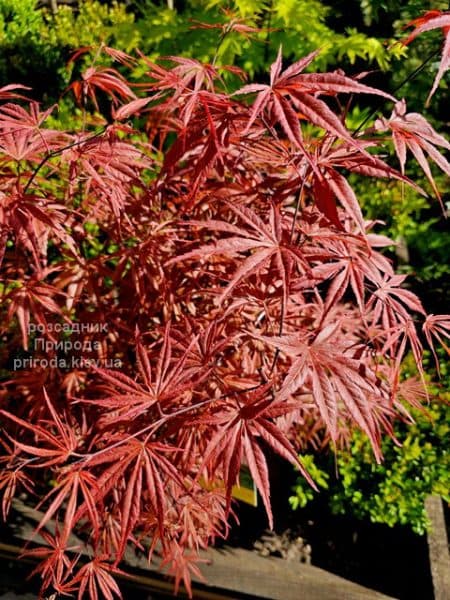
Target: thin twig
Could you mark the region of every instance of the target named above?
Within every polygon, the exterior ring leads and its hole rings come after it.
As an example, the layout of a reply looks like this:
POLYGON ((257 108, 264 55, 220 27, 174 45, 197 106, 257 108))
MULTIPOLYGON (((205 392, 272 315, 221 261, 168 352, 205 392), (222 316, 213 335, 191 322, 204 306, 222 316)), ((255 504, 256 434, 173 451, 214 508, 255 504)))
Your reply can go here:
MULTIPOLYGON (((394 94, 399 91, 402 87, 415 78, 425 67, 428 63, 440 53, 440 49, 437 49, 431 54, 413 71, 399 84, 395 87, 392 93, 394 94)), ((375 109, 364 118, 357 128, 352 134, 352 137, 354 137, 359 133, 366 123, 370 120, 376 115, 383 103, 382 101, 375 109)))
POLYGON ((74 142, 56 150, 47 153, 41 161, 35 168, 33 172, 28 181, 24 187, 23 193, 26 193, 32 183, 41 169, 50 159, 62 154, 66 150, 87 143, 96 138, 104 134, 108 126, 104 126, 103 128, 91 136, 85 139, 74 142))

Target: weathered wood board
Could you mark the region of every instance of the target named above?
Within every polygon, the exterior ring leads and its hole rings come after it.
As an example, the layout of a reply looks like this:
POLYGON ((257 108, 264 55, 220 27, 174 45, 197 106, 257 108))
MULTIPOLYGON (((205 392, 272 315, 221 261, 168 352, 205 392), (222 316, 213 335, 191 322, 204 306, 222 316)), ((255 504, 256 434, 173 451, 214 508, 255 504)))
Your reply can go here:
MULTIPOLYGON (((357 584, 311 565, 287 561, 279 558, 262 557, 253 552, 239 548, 225 547, 221 549, 212 548, 201 554, 208 562, 200 566, 207 584, 193 576, 193 581, 199 585, 194 585, 194 598, 240 598, 244 597, 262 600, 395 600, 390 597, 357 584)), ((156 557, 149 565, 145 557, 136 555, 130 548, 126 553, 123 568, 131 567, 136 575, 136 580, 144 584, 146 577, 150 581, 153 577, 155 586, 167 591, 170 586, 159 573, 158 566, 159 561, 156 557)), ((15 537, 24 540, 29 540, 32 535, 34 525, 42 515, 37 511, 15 502, 14 507, 24 520, 14 531, 15 537)), ((80 542, 74 538, 69 544, 80 542)))

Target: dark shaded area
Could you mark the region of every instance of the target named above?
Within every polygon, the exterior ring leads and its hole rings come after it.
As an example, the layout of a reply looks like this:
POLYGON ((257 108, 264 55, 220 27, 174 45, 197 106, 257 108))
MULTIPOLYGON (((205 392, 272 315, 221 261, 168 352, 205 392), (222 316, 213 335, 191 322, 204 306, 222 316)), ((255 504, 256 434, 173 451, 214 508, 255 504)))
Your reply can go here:
MULTIPOLYGON (((410 255, 410 263, 414 268, 408 281, 414 292, 418 294, 426 311, 431 314, 438 314, 446 311, 446 299, 450 297, 450 276, 448 268, 450 253, 450 232, 448 226, 449 211, 447 209, 447 218, 443 217, 441 207, 438 201, 434 199, 429 208, 421 213, 421 221, 425 222, 435 218, 435 223, 428 228, 426 235, 418 234, 407 241, 410 255)), ((450 206, 450 194, 444 193, 441 200, 444 205, 450 206)))
MULTIPOLYGON (((291 487, 294 483, 296 474, 290 465, 277 457, 272 457, 271 472, 271 484, 275 529, 279 533, 289 528, 296 534, 301 535, 312 548, 312 564, 357 583, 402 600, 433 600, 433 591, 426 536, 420 536, 403 526, 390 527, 383 524, 375 524, 367 520, 362 521, 350 516, 332 515, 324 493, 302 510, 292 511, 288 503, 291 487)), ((250 548, 268 526, 261 501, 256 509, 240 503, 237 509, 240 525, 232 528, 229 543, 250 548)), ((448 523, 450 523, 450 511, 447 509, 448 523)))
POLYGON ((380 524, 374 524, 367 521, 359 521, 351 517, 331 515, 327 507, 317 503, 301 512, 301 522, 307 521, 300 526, 304 536, 312 546, 312 562, 316 565, 366 586, 404 600, 415 598, 433 600, 433 594, 426 537, 415 534, 408 528, 399 526, 393 528, 380 524))
POLYGON ((60 71, 61 66, 68 60, 70 53, 67 49, 46 49, 42 44, 38 44, 32 39, 23 38, 16 43, 7 45, 3 44, 0 59, 0 87, 12 83, 23 84, 33 89, 27 95, 39 101, 55 101, 65 87, 64 79, 60 71))

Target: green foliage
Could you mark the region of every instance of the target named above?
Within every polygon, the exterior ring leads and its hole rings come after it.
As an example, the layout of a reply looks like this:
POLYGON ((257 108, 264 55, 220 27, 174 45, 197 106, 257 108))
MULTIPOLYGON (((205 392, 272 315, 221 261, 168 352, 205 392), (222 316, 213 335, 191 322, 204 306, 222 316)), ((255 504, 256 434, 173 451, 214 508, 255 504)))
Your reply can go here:
MULTIPOLYGON (((386 235, 397 243, 397 247, 390 249, 391 257, 397 264, 397 272, 413 275, 415 288, 426 288, 419 292, 426 302, 428 294, 432 300, 431 312, 439 312, 436 304, 450 292, 450 265, 448 259, 450 255, 450 233, 447 226, 442 224, 442 206, 449 215, 450 206, 449 197, 446 191, 446 176, 431 163, 430 167, 438 188, 442 193, 442 205, 436 204, 430 211, 428 199, 411 187, 395 180, 378 180, 374 182, 354 174, 349 177, 367 219, 377 221, 377 231, 386 235)), ((375 113, 369 108, 362 109, 357 106, 347 115, 346 124, 350 130, 357 131, 363 122, 367 128, 374 123, 375 113)), ((407 161, 406 174, 426 191, 431 196, 435 196, 431 186, 416 162, 412 159, 407 161)), ((398 159, 392 155, 391 164, 399 169, 398 159)), ((423 93, 424 99, 428 93, 424 87, 423 93)), ((431 78, 428 74, 428 86, 431 78)))
POLYGON ((24 33, 28 31, 28 36, 37 39, 40 31, 41 17, 39 11, 35 10, 36 0, 2 0, 0 7, 0 39, 3 44, 6 41, 24 37, 24 33))
MULTIPOLYGON (((426 409, 426 413, 416 410, 412 412, 415 423, 397 425, 394 433, 400 445, 388 438, 383 439, 382 446, 384 461, 380 464, 374 463, 373 453, 366 437, 359 432, 354 432, 348 449, 339 451, 336 456, 339 479, 334 478, 333 456, 309 456, 307 466, 321 488, 325 489, 332 510, 337 513, 352 513, 358 518, 369 517, 372 522, 384 523, 390 526, 398 524, 409 525, 416 533, 423 534, 429 525, 424 507, 425 499, 429 494, 437 494, 450 503, 450 389, 450 364, 441 361, 441 374, 444 384, 431 386, 430 391, 436 397, 426 409)), ((318 495, 307 487, 303 479, 299 478, 293 490, 294 494, 288 499, 293 510, 304 506, 318 495)))
POLYGON ((58 71, 64 63, 62 49, 58 47, 52 47, 41 38, 45 27, 44 13, 35 8, 36 0, 3 0, 0 4, 0 86, 12 82, 22 83, 39 89, 44 81, 47 88, 60 88, 63 84, 58 71))
MULTIPOLYGON (((414 275, 416 286, 427 287, 433 305, 430 310, 438 310, 435 304, 449 292, 450 268, 448 257, 450 253, 450 233, 447 227, 441 226, 440 209, 429 211, 427 199, 411 188, 395 181, 383 181, 369 182, 365 179, 353 177, 352 181, 366 217, 384 223, 378 230, 384 233, 398 244, 393 257, 398 263, 398 272, 414 275)), ((425 190, 429 190, 428 183, 416 170, 411 175, 414 180, 419 182, 425 190)), ((437 173, 435 178, 439 189, 445 189, 445 178, 437 173)))
POLYGON ((66 64, 73 52, 81 47, 98 45, 102 42, 128 51, 137 46, 140 38, 134 31, 134 15, 126 13, 126 5, 113 2, 109 7, 96 0, 81 1, 76 12, 68 6, 60 6, 55 14, 45 9, 40 10, 36 6, 36 0, 3 0, 0 4, 0 85, 12 82, 26 84, 33 88, 36 97, 53 100, 57 99, 69 82, 71 70, 66 68, 66 64))
MULTIPOLYGON (((295 494, 289 497, 289 502, 293 510, 305 507, 309 502, 315 498, 316 493, 303 476, 297 480, 295 486, 291 489, 295 494)), ((318 487, 324 489, 328 489, 329 476, 327 472, 321 469, 316 465, 314 455, 310 454, 303 454, 301 459, 305 467, 318 487)))
POLYGON ((61 6, 55 15, 44 13, 46 27, 42 33, 45 39, 53 46, 65 46, 75 50, 79 48, 102 42, 108 45, 116 47, 126 52, 131 51, 138 46, 140 39, 139 33, 135 31, 135 19, 133 14, 127 13, 125 4, 113 1, 109 6, 94 0, 90 1, 81 1, 77 13, 67 6, 61 6))
POLYGON ((428 207, 428 200, 419 194, 412 188, 397 181, 384 181, 380 180, 367 186, 367 181, 354 177, 353 182, 357 190, 357 194, 363 206, 365 216, 369 219, 378 219, 384 223, 383 232, 394 240, 402 237, 408 240, 422 233, 424 226, 427 230, 433 223, 421 221, 422 212, 428 207))
POLYGON ((152 46, 163 55, 165 47, 172 46, 170 51, 209 60, 217 53, 216 60, 222 64, 238 64, 251 74, 264 71, 282 44, 285 57, 297 58, 317 48, 321 49, 320 63, 315 68, 322 68, 346 57, 352 64, 357 57, 370 61, 384 69, 388 67, 390 52, 378 39, 369 37, 355 30, 338 33, 327 24, 327 18, 333 9, 316 0, 274 0, 270 3, 257 0, 200 0, 186 3, 186 8, 177 12, 162 8, 150 2, 145 2, 144 19, 137 21, 138 28, 145 24, 151 24, 145 42, 147 52, 152 46), (218 30, 192 30, 189 19, 210 23, 222 23, 228 19, 243 19, 247 25, 263 28, 264 32, 252 36, 261 43, 256 44, 234 32, 228 34, 217 49, 218 30))
POLYGON ((439 221, 436 217, 421 223, 417 223, 413 234, 409 236, 409 246, 411 254, 411 264, 404 267, 403 272, 414 274, 420 282, 432 287, 431 293, 439 294, 437 300, 447 298, 450 290, 449 284, 450 280, 450 265, 448 258, 450 255, 450 234, 448 230, 441 230, 439 227, 439 221))
POLYGON ((218 64, 236 65, 245 69, 251 77, 258 73, 265 72, 282 44, 284 56, 294 59, 320 47, 321 54, 314 68, 321 70, 339 61, 352 64, 359 59, 363 59, 382 69, 389 68, 391 56, 398 54, 398 47, 389 48, 379 39, 369 36, 353 28, 337 32, 328 25, 328 19, 334 9, 316 0, 274 0, 270 2, 253 0, 193 0, 183 3, 176 3, 173 11, 164 3, 141 0, 132 4, 117 1, 107 4, 94 0, 81 0, 76 11, 68 6, 61 5, 54 15, 49 9, 36 9, 36 0, 3 0, 0 10, 0 82, 28 83, 36 88, 38 97, 45 95, 51 99, 58 97, 69 80, 70 72, 64 68, 72 52, 81 47, 91 46, 96 47, 101 43, 129 52, 137 48, 152 59, 162 55, 180 55, 218 64), (232 30, 222 37, 220 27, 223 23, 239 21, 263 31, 247 36, 232 30), (217 26, 211 29, 198 28, 199 22, 217 26))
MULTIPOLYGON (((439 55, 434 53, 442 47, 443 40, 442 33, 436 30, 428 32, 414 41, 403 55, 403 59, 397 62, 391 72, 391 89, 395 89, 401 85, 401 96, 408 98, 409 109, 423 112, 430 85, 434 78, 439 64, 439 55), (419 70, 411 81, 406 81, 409 75, 419 70), (421 69, 424 62, 431 57, 432 57, 421 69)), ((428 10, 448 10, 449 4, 447 0, 412 0, 403 3, 396 0, 359 0, 366 24, 379 27, 381 22, 392 23, 395 36, 399 39, 404 39, 405 33, 404 26, 428 10)), ((438 94, 426 118, 434 117, 439 121, 444 116, 441 111, 445 111, 448 101, 445 97, 447 88, 444 77, 440 85, 442 93, 438 94)))
MULTIPOLYGON (((352 64, 359 60, 371 62, 373 66, 386 70, 393 65, 393 83, 398 84, 405 72, 410 73, 438 42, 438 31, 426 36, 407 49, 380 37, 376 27, 370 25, 383 18, 390 21, 397 19, 395 29, 399 33, 403 24, 428 7, 409 3, 405 7, 392 0, 361 0, 360 27, 342 25, 337 29, 329 24, 335 17, 337 1, 329 0, 328 5, 316 0, 192 0, 175 4, 175 9, 170 9, 166 2, 157 3, 150 0, 137 0, 133 2, 116 1, 106 4, 96 0, 80 0, 76 11, 68 6, 61 5, 54 15, 49 9, 37 9, 36 0, 3 0, 0 6, 0 82, 28 82, 50 98, 57 97, 70 77, 64 67, 72 51, 84 46, 98 46, 101 42, 128 52, 138 48, 145 54, 154 58, 161 55, 182 55, 218 63, 243 67, 250 75, 265 72, 281 44, 286 57, 295 59, 319 47, 322 52, 314 67, 320 70, 336 63, 352 64), (262 32, 245 36, 233 30, 226 34, 219 45, 220 29, 199 29, 196 24, 200 22, 219 26, 227 22, 243 22, 247 25, 261 28, 262 32), (407 54, 410 58, 404 65, 396 59, 407 54)), ((429 74, 422 74, 415 83, 413 95, 421 102, 429 81, 429 74)))
POLYGON ((441 9, 445 10, 447 3, 439 0, 431 2, 426 0, 409 0, 403 3, 396 0, 360 0, 359 2, 366 27, 384 20, 391 22, 392 18, 401 19, 408 21, 424 11, 432 9, 441 9))

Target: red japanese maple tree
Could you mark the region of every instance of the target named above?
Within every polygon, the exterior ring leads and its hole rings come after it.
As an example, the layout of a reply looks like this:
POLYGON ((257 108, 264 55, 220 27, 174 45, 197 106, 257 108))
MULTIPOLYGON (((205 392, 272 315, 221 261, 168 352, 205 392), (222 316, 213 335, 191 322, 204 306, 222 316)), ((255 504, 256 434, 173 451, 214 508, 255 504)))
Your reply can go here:
POLYGON ((11 85, 0 89, 0 243, 2 294, 2 361, 9 372, 1 387, 0 487, 4 520, 15 495, 23 490, 43 515, 38 529, 46 545, 27 549, 39 562, 43 590, 110 598, 121 595, 113 577, 129 544, 150 555, 157 551, 170 572, 190 590, 190 573, 198 573, 198 551, 227 533, 232 491, 243 462, 247 463, 272 523, 266 451, 269 447, 305 472, 297 455, 312 437, 329 438, 339 445, 355 426, 367 433, 378 461, 381 435, 391 435, 393 419, 408 418, 406 401, 415 402, 414 396, 401 397, 402 359, 411 351, 423 379, 422 346, 449 338, 450 316, 427 316, 417 296, 405 287, 381 249, 394 244, 365 220, 346 174, 394 178, 425 193, 403 174, 407 149, 411 149, 435 188, 424 152, 450 176, 450 165, 436 147, 450 149, 449 143, 418 114, 408 114, 405 102, 341 73, 305 73, 316 52, 283 69, 281 51, 272 67, 268 85, 250 84, 229 95, 217 66, 173 56, 156 64, 141 56, 148 73, 137 85, 125 80, 124 68, 133 67, 136 59, 105 47, 121 69, 91 66, 71 87, 85 114, 75 131, 58 131, 45 125, 52 111, 26 99, 26 90, 11 85), (345 126, 345 115, 333 110, 334 99, 347 94, 376 94, 395 106, 391 119, 381 118, 375 128, 355 136, 345 126), (387 130, 392 130, 401 168, 398 172, 381 157, 387 130), (88 113, 106 93, 111 101, 111 121, 88 113))

